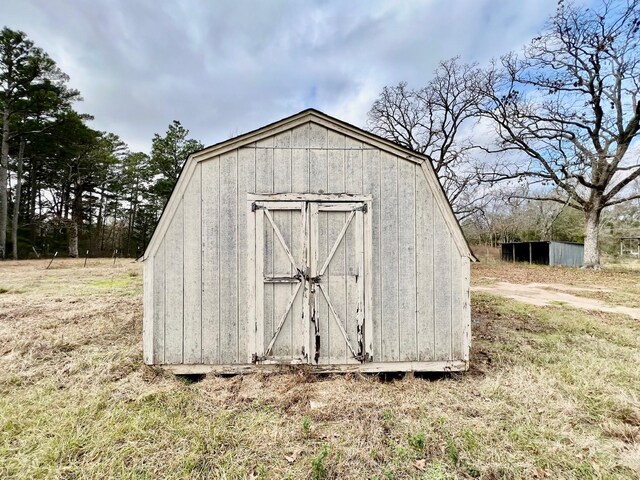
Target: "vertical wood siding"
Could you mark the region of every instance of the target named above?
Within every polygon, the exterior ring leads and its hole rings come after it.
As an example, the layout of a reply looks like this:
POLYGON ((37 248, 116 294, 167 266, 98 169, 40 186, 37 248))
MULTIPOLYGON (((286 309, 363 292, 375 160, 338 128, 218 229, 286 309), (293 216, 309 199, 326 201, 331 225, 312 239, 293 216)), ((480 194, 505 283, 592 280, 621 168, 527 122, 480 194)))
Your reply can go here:
MULTIPOLYGON (((220 157, 220 215, 219 219, 220 237, 219 251, 220 259, 220 293, 220 362, 226 364, 239 363, 238 350, 239 341, 238 334, 238 292, 237 288, 238 276, 238 253, 239 255, 237 232, 238 223, 237 192, 237 150, 220 157)), ((241 248, 244 253, 246 248, 241 248)))
POLYGON ((202 242, 201 246, 202 256, 202 303, 202 310, 201 314, 202 324, 202 338, 201 342, 203 363, 220 364, 220 244, 220 159, 216 157, 209 161, 201 163, 201 181, 202 242))
POLYGON ((165 299, 164 352, 164 359, 167 364, 183 363, 184 315, 184 261, 183 257, 184 247, 184 202, 182 198, 180 204, 170 224, 164 241, 165 267, 165 289, 164 293, 165 299))
MULTIPOLYGON (((288 131, 274 137, 273 164, 273 170, 278 173, 273 175, 273 190, 277 192, 291 191, 291 132, 288 131)), ((294 311, 300 311, 298 302, 294 302, 295 307, 290 310, 283 326, 277 339, 277 354, 286 357, 292 355, 293 319, 294 311)), ((272 284, 273 292, 273 298, 272 302, 274 310, 273 315, 275 329, 294 290, 294 284, 272 284)), ((292 246, 292 237, 300 237, 292 233, 292 211, 276 211, 272 214, 275 223, 278 227, 287 245, 292 251, 294 256, 299 256, 298 251, 292 246)), ((292 276, 292 268, 291 263, 285 251, 276 239, 273 245, 273 255, 272 260, 274 268, 270 273, 276 276, 292 276)), ((272 227, 268 225, 269 230, 273 231, 272 227)))
MULTIPOLYGON (((343 322, 347 322, 347 278, 345 278, 346 268, 348 239, 345 237, 336 251, 327 270, 327 291, 333 306, 343 322)), ((339 133, 328 130, 327 141, 327 192, 346 192, 345 175, 345 151, 346 137, 339 133)), ((327 362, 332 364, 341 363, 347 363, 347 348, 342 334, 339 329, 333 316, 330 312, 327 319, 329 333, 325 351, 328 355, 327 362)), ((327 257, 347 218, 346 214, 342 212, 326 213, 326 229, 323 236, 321 231, 320 239, 326 238, 327 249, 325 254, 321 256, 321 266, 327 257)), ((348 232, 355 231, 352 225, 348 232)))
POLYGON ((191 179, 190 188, 184 193, 184 228, 183 237, 184 249, 183 253, 184 263, 183 267, 184 273, 184 339, 183 343, 184 363, 191 364, 197 364, 202 363, 202 305, 201 301, 202 295, 202 250, 201 246, 202 238, 201 227, 202 223, 201 210, 201 164, 198 164, 191 179))
MULTIPOLYGON (((420 166, 312 122, 197 164, 158 250, 145 261, 145 361, 161 364, 200 363, 221 364, 246 363, 251 353, 248 349, 248 307, 251 297, 247 275, 247 193, 333 193, 372 194, 373 200, 369 218, 372 223, 372 304, 367 306, 368 342, 372 345, 374 361, 410 361, 467 360, 470 333, 469 282, 469 261, 458 249, 442 212, 428 185, 420 166)), ((327 290, 338 313, 344 315, 358 293, 348 278, 336 278, 346 270, 350 276, 357 268, 353 249, 355 230, 350 228, 329 269, 327 290)), ((323 340, 321 363, 345 363, 350 359, 341 334, 324 302, 320 302, 321 333, 323 340)), ((293 292, 292 286, 264 285, 264 302, 265 316, 264 337, 270 339, 284 305, 293 292)), ((347 217, 343 212, 321 216, 326 233, 320 236, 320 264, 324 260, 347 217)), ((298 257, 303 247, 298 244, 299 213, 277 212, 277 223, 298 257)), ((264 253, 265 271, 273 272, 273 264, 288 265, 273 239, 273 229, 264 227, 271 250, 264 253)), ((297 334, 290 320, 281 334, 283 345, 293 345, 297 334)), ((300 307, 296 305, 290 315, 300 317, 300 307)), ((350 324, 349 336, 355 338, 355 326, 350 324)))

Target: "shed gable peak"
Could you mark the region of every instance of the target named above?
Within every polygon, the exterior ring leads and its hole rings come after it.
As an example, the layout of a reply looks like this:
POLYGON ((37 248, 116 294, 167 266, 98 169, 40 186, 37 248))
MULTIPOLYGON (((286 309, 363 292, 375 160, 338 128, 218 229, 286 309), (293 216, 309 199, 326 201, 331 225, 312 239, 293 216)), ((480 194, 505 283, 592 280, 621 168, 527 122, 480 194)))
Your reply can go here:
POLYGON ((227 155, 247 147, 265 146, 269 148, 308 148, 313 149, 350 148, 345 145, 341 146, 331 145, 331 132, 361 144, 365 149, 376 149, 394 156, 400 159, 420 166, 436 203, 461 254, 475 259, 468 245, 442 187, 427 157, 402 147, 390 141, 314 109, 307 109, 299 113, 257 129, 205 148, 190 155, 185 164, 170 198, 167 203, 144 255, 145 260, 155 250, 159 242, 164 235, 176 209, 199 163, 217 158, 223 162, 227 155), (278 141, 269 141, 287 132, 299 131, 307 126, 309 130, 304 141, 296 143, 292 138, 290 145, 278 147, 278 141), (313 129, 317 130, 326 129, 325 138, 315 138, 315 143, 312 133, 313 129))

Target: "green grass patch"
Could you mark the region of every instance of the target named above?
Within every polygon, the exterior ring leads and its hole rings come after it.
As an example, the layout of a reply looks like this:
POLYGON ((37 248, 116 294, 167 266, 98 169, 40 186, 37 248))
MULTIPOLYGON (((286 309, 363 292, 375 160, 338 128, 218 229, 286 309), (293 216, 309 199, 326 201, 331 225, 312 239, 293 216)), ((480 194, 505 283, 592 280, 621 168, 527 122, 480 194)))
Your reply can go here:
POLYGON ((460 375, 382 381, 375 376, 340 376, 318 377, 289 373, 268 376, 212 377, 193 383, 142 365, 140 342, 142 332, 141 275, 115 270, 109 265, 92 271, 61 269, 43 275, 41 268, 12 281, 10 275, 5 286, 27 285, 20 302, 10 295, 0 297, 0 311, 8 312, 0 330, 0 351, 4 362, 0 374, 0 479, 54 478, 149 479, 391 478, 453 479, 460 478, 633 478, 638 476, 628 454, 640 441, 640 375, 637 363, 640 346, 640 323, 623 316, 589 312, 565 307, 536 307, 484 294, 473 296, 471 371, 460 375), (63 291, 52 298, 49 292, 63 291))

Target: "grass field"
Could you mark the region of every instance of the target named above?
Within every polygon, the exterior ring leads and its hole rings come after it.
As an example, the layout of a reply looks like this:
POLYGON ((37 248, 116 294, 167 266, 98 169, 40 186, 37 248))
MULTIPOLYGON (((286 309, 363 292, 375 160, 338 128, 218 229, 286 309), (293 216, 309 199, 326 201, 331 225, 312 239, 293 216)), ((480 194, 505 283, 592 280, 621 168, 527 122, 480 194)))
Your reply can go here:
MULTIPOLYGON (((56 260, 49 271, 43 261, 0 262, 0 478, 249 478, 490 478, 639 478, 640 465, 640 323, 624 316, 575 310, 565 306, 535 307, 485 294, 473 296, 473 346, 471 371, 461 375, 394 379, 355 375, 316 377, 301 371, 264 376, 212 377, 193 383, 141 365, 141 266, 127 261, 92 261, 83 269, 82 261, 56 260)), ((612 292, 607 301, 635 302, 640 282, 640 272, 590 272, 542 267, 474 264, 473 282, 490 282, 492 278, 601 285, 612 292)))

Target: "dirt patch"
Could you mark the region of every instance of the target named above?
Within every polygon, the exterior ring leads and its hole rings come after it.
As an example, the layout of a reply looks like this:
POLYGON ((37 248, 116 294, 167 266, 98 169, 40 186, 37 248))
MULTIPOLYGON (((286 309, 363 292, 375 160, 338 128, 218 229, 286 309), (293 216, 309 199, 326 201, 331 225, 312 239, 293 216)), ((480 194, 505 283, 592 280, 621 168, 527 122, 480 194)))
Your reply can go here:
POLYGON ((522 284, 535 283, 571 285, 582 287, 629 288, 640 294, 640 271, 621 267, 612 267, 597 271, 575 268, 539 265, 531 265, 520 263, 495 262, 497 263, 477 263, 472 266, 472 279, 474 284, 484 284, 491 280, 522 284))
POLYGON ((618 305, 610 305, 601 300, 574 294, 578 292, 600 292, 608 290, 595 287, 582 288, 570 285, 534 283, 521 284, 506 282, 496 282, 489 285, 478 285, 473 287, 474 291, 484 292, 502 296, 526 303, 539 306, 560 305, 567 305, 575 308, 627 315, 640 321, 640 308, 636 308, 618 305))

